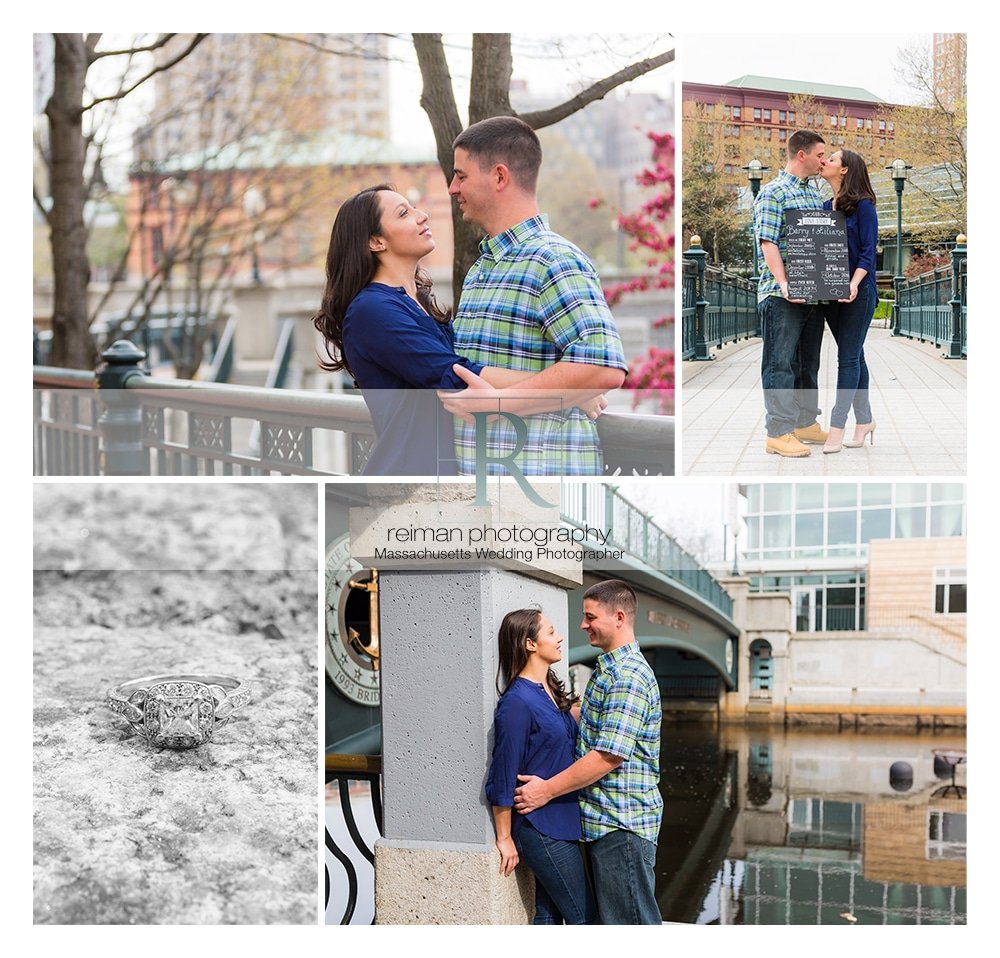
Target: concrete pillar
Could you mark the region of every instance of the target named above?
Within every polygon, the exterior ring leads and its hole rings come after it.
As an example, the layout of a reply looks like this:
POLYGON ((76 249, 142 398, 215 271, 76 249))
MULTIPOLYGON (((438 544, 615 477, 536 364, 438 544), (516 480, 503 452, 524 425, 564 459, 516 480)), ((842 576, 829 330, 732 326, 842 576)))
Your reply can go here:
POLYGON ((737 686, 735 690, 724 693, 720 714, 723 720, 741 720, 745 713, 749 695, 749 646, 747 638, 747 607, 749 594, 750 578, 743 576, 719 577, 719 582, 733 601, 732 616, 733 621, 740 629, 737 645, 737 686))
MULTIPOLYGON (((372 506, 350 511, 352 553, 360 563, 379 567, 384 816, 384 838, 376 843, 376 922, 380 924, 501 924, 530 922, 534 890, 522 874, 517 880, 499 877, 491 812, 483 791, 491 753, 497 663, 496 634, 505 612, 537 603, 565 637, 568 629, 566 591, 582 582, 582 570, 523 563, 427 560, 397 563, 376 557, 376 548, 384 548, 387 530, 394 527, 508 526, 526 521, 513 487, 504 486, 504 506, 475 507, 473 485, 368 486, 379 498, 372 506)), ((558 510, 546 510, 545 524, 559 526, 558 510)), ((558 496, 541 491, 542 496, 558 503, 558 496)))

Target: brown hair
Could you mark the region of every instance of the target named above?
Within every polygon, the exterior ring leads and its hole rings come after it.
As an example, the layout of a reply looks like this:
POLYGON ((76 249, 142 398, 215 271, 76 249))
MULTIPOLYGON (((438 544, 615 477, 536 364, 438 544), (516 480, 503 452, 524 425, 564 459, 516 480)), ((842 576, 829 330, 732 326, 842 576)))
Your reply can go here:
POLYGON ((794 157, 800 150, 809 151, 818 143, 825 143, 824 137, 814 130, 798 130, 789 137, 787 145, 788 157, 794 157))
POLYGON ((583 598, 595 601, 609 610, 613 611, 622 610, 630 621, 634 618, 637 607, 637 600, 635 592, 628 583, 618 579, 610 579, 596 583, 585 591, 583 598))
POLYGON ((874 206, 876 202, 876 196, 870 179, 865 161, 858 153, 847 149, 841 149, 841 163, 847 170, 841 182, 840 189, 835 199, 835 208, 850 217, 855 211, 862 199, 869 199, 874 206))
POLYGON ((453 149, 464 149, 483 171, 501 163, 508 168, 517 184, 526 191, 534 193, 542 158, 542 150, 537 134, 526 122, 513 116, 497 116, 482 120, 469 126, 453 141, 453 149))
MULTIPOLYGON (((501 624, 498 635, 499 664, 496 679, 496 691, 501 695, 505 694, 527 663, 529 655, 526 645, 528 641, 537 639, 542 611, 536 608, 513 610, 506 614, 501 624), (505 679, 501 690, 501 673, 505 679)), ((567 694, 563 683, 550 667, 547 674, 546 681, 560 711, 567 711, 579 698, 567 694)))
MULTIPOLYGON (((322 334, 328 361, 319 360, 320 367, 329 371, 344 369, 353 376, 343 351, 343 321, 350 303, 372 280, 378 267, 378 257, 369 247, 370 237, 380 235, 382 218, 378 193, 395 190, 392 185, 384 183, 363 190, 346 200, 338 211, 332 227, 326 262, 326 283, 321 304, 312 321, 316 329, 322 334)), ((450 319, 451 311, 442 309, 433 296, 431 279, 422 269, 416 270, 417 301, 432 318, 443 323, 450 319)))

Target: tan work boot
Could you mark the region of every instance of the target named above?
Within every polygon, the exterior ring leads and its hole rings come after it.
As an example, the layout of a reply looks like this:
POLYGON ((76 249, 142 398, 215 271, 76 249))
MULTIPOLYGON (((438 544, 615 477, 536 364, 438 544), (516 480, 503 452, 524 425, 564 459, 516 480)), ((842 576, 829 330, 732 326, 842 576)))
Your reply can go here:
POLYGON ((828 433, 822 429, 818 422, 814 421, 810 426, 794 429, 794 437, 801 442, 807 443, 824 444, 828 438, 828 433))
POLYGON ((776 454, 786 457, 805 457, 811 455, 811 450, 796 438, 792 432, 779 437, 768 437, 766 443, 766 452, 770 454, 776 454))

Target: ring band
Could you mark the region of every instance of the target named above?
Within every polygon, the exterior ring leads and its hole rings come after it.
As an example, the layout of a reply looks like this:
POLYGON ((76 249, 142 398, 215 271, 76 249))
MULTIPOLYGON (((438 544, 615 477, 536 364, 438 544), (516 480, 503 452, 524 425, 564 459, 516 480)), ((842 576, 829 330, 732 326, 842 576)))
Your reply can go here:
POLYGON ((111 688, 107 693, 106 705, 124 718, 154 746, 179 749, 193 748, 208 742, 216 730, 224 726, 236 710, 247 705, 251 697, 251 687, 246 683, 231 675, 172 673, 135 679, 111 688))

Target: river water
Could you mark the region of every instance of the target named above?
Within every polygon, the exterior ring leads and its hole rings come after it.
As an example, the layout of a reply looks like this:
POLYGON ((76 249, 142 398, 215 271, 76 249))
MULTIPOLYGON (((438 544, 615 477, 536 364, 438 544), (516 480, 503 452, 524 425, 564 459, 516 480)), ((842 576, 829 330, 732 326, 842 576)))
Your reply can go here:
POLYGON ((965 755, 964 733, 822 732, 761 728, 664 725, 661 752, 661 790, 666 801, 657 857, 657 893, 664 921, 725 924, 966 924, 966 807, 965 764, 957 764, 954 781, 949 766, 965 755))

